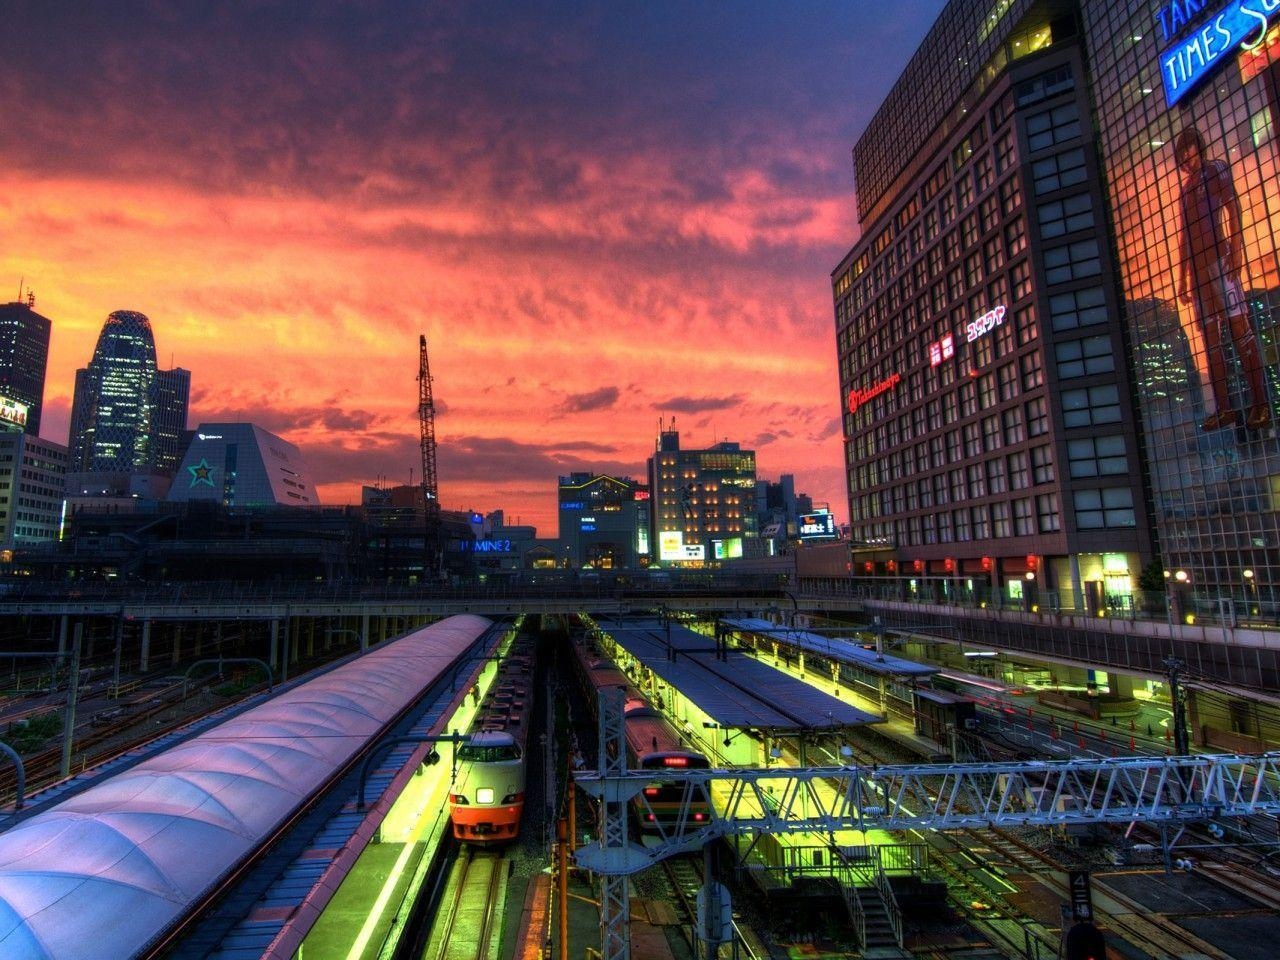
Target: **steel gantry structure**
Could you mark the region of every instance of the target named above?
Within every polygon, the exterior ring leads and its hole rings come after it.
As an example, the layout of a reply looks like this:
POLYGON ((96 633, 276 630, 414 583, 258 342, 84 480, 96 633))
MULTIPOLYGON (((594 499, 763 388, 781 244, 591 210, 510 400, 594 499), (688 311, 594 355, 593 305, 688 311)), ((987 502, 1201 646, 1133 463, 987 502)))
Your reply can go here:
MULTIPOLYGON (((575 783, 601 802, 601 840, 578 849, 578 864, 603 876, 606 892, 600 903, 604 960, 627 960, 627 877, 673 855, 692 851, 717 838, 754 833, 830 833, 843 830, 891 830, 1146 823, 1178 825, 1222 817, 1280 814, 1280 752, 1260 755, 1141 757, 988 763, 663 771, 662 781, 685 784, 683 807, 672 828, 659 831, 659 842, 646 848, 626 842, 626 804, 634 799, 643 804, 643 787, 655 779, 651 771, 627 771, 615 756, 598 771, 577 773, 575 783), (690 810, 714 797, 706 824, 693 823, 690 810)), ((602 709, 602 745, 606 735, 602 709)))

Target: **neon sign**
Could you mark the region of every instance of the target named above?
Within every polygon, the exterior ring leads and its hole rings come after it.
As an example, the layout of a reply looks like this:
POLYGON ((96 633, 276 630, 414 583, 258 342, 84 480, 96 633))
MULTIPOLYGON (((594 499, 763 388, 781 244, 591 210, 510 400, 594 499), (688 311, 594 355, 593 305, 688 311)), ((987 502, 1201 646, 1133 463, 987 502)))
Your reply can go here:
POLYGON ((930 367, 936 367, 946 360, 952 358, 955 351, 953 334, 947 333, 938 341, 930 342, 929 347, 930 367))
MULTIPOLYGON (((1271 15, 1280 9, 1280 0, 1233 0, 1188 35, 1161 53, 1159 57, 1167 106, 1171 107, 1239 47, 1250 51, 1263 42, 1271 15)), ((1204 9, 1202 0, 1173 0, 1158 11, 1157 18, 1164 36, 1167 41, 1197 13, 1204 9)))
POLYGON ((855 413, 860 406, 874 398, 893 389, 901 380, 901 375, 895 372, 884 380, 866 389, 854 389, 849 392, 847 403, 850 414, 855 413))
POLYGON ((990 332, 997 327, 1003 324, 1007 310, 1005 306, 999 305, 966 325, 967 342, 971 343, 990 332))

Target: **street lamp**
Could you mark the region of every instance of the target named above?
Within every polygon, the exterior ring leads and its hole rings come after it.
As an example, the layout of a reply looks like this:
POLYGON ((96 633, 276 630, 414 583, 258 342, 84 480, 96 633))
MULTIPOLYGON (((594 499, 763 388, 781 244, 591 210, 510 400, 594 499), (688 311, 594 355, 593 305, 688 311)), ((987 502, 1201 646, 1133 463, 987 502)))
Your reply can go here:
POLYGON ((1259 615, 1260 611, 1257 598, 1258 594, 1257 584, 1255 578, 1255 572, 1251 569, 1243 569, 1242 574, 1247 587, 1248 599, 1250 606, 1250 615, 1255 616, 1259 615))

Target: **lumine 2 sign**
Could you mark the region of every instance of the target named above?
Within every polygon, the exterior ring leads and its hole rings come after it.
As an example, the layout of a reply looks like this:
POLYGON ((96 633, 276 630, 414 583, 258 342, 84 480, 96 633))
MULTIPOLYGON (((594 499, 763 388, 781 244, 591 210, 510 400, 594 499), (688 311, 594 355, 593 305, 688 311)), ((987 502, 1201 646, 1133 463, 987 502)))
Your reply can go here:
MULTIPOLYGON (((1280 10, 1280 0, 1233 0, 1196 26, 1192 31, 1162 52, 1159 56, 1167 106, 1172 106, 1238 48, 1252 50, 1263 41, 1273 14, 1280 10)), ((1202 0, 1172 0, 1157 10, 1157 20, 1165 39, 1170 40, 1206 8, 1202 0)))

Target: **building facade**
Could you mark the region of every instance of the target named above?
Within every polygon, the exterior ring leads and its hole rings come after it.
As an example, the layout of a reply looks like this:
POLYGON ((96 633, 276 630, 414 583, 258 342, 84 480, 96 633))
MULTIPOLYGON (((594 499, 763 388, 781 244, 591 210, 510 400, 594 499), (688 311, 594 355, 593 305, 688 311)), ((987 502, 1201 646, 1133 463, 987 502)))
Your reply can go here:
POLYGON ((742 450, 736 442, 722 442, 704 450, 682 450, 676 429, 663 429, 658 436, 655 454, 647 463, 651 495, 651 541, 656 547, 655 559, 663 565, 690 567, 713 566, 744 555, 744 543, 757 537, 756 500, 756 464, 754 451, 742 450))
POLYGON ((1273 618, 1280 614, 1280 442, 1276 434, 1280 377, 1280 21, 1275 4, 1232 0, 1198 3, 1086 0, 1081 14, 1090 61, 1098 135, 1119 257, 1121 290, 1136 374, 1136 389, 1151 470, 1154 510, 1165 574, 1185 614, 1194 610, 1273 618))
POLYGON ((51 543, 58 538, 62 520, 64 482, 67 464, 67 447, 32 435, 18 432, 0 432, 0 548, 7 550, 44 543, 51 543))
POLYGON ((945 9, 854 149, 861 238, 832 274, 852 537, 859 550, 859 574, 885 578, 895 591, 948 599, 999 598, 1001 602, 1050 602, 1068 608, 1097 610, 1131 603, 1139 574, 1155 554, 1143 444, 1132 380, 1130 333, 1122 314, 1101 164, 1094 138, 1085 38, 1079 13, 1066 3, 1019 0, 997 4, 953 0, 945 9))
POLYGON ((558 506, 559 564, 569 569, 635 569, 648 565, 650 557, 649 516, 649 488, 630 479, 580 472, 559 477, 557 495, 558 506))
POLYGON ((148 317, 133 311, 115 311, 106 319, 87 367, 77 370, 70 431, 70 468, 72 473, 128 475, 139 474, 172 475, 183 453, 182 440, 186 422, 190 385, 190 372, 180 368, 163 372, 157 368, 155 342, 148 317))
POLYGON ((34 311, 35 295, 29 294, 25 300, 0 305, 0 430, 18 430, 38 437, 40 424, 51 327, 51 321, 34 311))
POLYGON ((200 501, 213 502, 232 508, 251 508, 275 506, 317 507, 319 502, 310 470, 298 447, 251 423, 209 423, 198 427, 169 489, 166 500, 179 503, 200 501))

